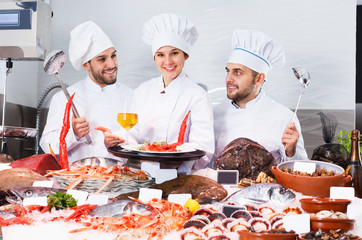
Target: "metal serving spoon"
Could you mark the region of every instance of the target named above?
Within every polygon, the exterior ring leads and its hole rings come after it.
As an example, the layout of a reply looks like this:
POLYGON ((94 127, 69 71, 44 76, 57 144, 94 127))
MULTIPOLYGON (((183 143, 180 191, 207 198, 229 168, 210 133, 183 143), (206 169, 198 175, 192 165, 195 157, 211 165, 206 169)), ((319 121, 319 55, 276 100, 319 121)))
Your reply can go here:
POLYGON ((294 67, 296 68, 292 68, 294 74, 301 85, 302 85, 303 89, 303 90, 299 96, 299 97, 296 108, 294 114, 293 120, 292 122, 294 123, 301 98, 301 97, 304 93, 308 86, 310 82, 310 75, 304 68, 298 67, 294 67))
MULTIPOLYGON (((59 71, 63 66, 66 60, 66 58, 65 53, 61 50, 54 50, 48 54, 44 61, 44 66, 43 66, 45 73, 49 74, 50 75, 55 75, 56 78, 63 91, 67 98, 68 100, 70 97, 69 93, 67 90, 64 86, 62 82, 58 73, 59 71)), ((78 112, 73 102, 72 107, 72 109, 76 118, 80 117, 78 112)), ((86 137, 86 143, 89 144, 93 142, 88 134, 84 137, 86 137)))

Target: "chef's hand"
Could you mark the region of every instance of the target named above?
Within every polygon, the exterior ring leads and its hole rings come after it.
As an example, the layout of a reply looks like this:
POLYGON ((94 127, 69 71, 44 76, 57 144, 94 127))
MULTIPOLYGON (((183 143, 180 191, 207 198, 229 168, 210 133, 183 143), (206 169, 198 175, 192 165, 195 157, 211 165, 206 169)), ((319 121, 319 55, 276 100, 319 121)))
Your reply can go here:
POLYGON ((95 129, 103 132, 104 136, 104 140, 107 147, 115 146, 124 142, 125 142, 125 140, 117 135, 112 133, 108 128, 101 126, 96 126, 95 129))
POLYGON ((294 123, 290 123, 285 130, 282 137, 282 144, 284 145, 286 154, 289 157, 293 157, 296 152, 296 150, 297 142, 299 138, 299 134, 296 128, 294 123))
POLYGON ((72 120, 72 125, 73 131, 76 136, 80 138, 82 138, 90 132, 89 125, 89 124, 84 117, 78 117, 80 118, 73 117, 72 120))

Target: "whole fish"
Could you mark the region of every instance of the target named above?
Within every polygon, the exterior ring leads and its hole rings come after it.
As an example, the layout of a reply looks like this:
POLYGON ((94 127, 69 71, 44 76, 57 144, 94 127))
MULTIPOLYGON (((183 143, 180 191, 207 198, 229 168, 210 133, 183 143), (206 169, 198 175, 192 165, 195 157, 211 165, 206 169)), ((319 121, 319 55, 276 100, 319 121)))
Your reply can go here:
POLYGON ((239 205, 243 205, 246 202, 250 202, 258 204, 264 203, 268 203, 274 206, 282 207, 288 205, 295 200, 296 196, 291 190, 279 184, 275 183, 259 183, 239 190, 235 192, 228 197, 222 202, 233 202, 239 205))
POLYGON ((53 194, 57 192, 64 192, 65 194, 66 190, 64 189, 58 188, 38 187, 28 186, 30 187, 15 187, 8 190, 10 194, 14 195, 14 197, 9 196, 6 198, 9 203, 20 203, 22 202, 24 198, 37 197, 45 197, 50 194, 53 194))
POLYGON ((41 175, 29 169, 23 168, 13 168, 11 169, 7 169, 0 171, 0 190, 6 191, 14 187, 31 186, 32 186, 34 181, 45 181, 49 180, 48 178, 41 175))
POLYGON ((16 216, 15 212, 6 211, 0 210, 0 218, 2 218, 6 220, 12 218, 14 218, 16 216))
POLYGON ((150 216, 154 214, 153 209, 152 207, 142 203, 136 201, 130 200, 119 200, 107 204, 96 207, 90 214, 91 216, 98 217, 118 217, 124 214, 133 213, 134 213, 146 216, 150 216))
MULTIPOLYGON (((185 194, 190 193, 193 199, 197 200, 200 203, 209 203, 215 201, 220 201, 227 196, 227 190, 221 185, 215 181, 209 178, 201 176, 195 175, 184 175, 176 178, 162 183, 151 186, 148 188, 155 189, 162 189, 162 198, 167 199, 169 194, 185 194)), ((129 196, 134 198, 138 198, 139 191, 134 192, 125 193, 115 197, 114 200, 127 199, 129 196)))

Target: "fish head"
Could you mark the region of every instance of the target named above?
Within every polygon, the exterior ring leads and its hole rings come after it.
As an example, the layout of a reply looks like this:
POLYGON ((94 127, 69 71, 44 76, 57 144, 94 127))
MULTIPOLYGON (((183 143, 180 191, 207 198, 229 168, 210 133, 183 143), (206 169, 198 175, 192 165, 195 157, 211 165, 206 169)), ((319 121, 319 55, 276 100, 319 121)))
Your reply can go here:
POLYGON ((21 199, 27 198, 30 197, 37 197, 39 195, 37 191, 34 189, 26 187, 16 187, 11 189, 10 188, 10 192, 21 199))
POLYGON ((269 200, 272 205, 280 207, 288 205, 295 200, 296 196, 294 192, 291 190, 281 185, 279 186, 271 187, 268 191, 269 200))
POLYGON ((8 196, 6 196, 6 200, 8 203, 15 204, 22 204, 22 202, 24 198, 29 196, 30 197, 34 195, 34 191, 28 187, 15 187, 10 189, 6 192, 8 192, 8 196))
POLYGON ((9 192, 17 197, 21 200, 25 199, 23 198, 36 197, 43 196, 45 191, 43 188, 25 187, 16 187, 9 189, 9 192))
MULTIPOLYGON (((41 187, 34 187, 28 186, 30 187, 15 187, 8 190, 8 192, 14 196, 17 198, 16 201, 21 202, 22 202, 24 198, 39 197, 45 197, 50 194, 58 192, 66 192, 66 190, 62 189, 55 188, 41 187)), ((14 197, 12 198, 14 201, 14 197)))

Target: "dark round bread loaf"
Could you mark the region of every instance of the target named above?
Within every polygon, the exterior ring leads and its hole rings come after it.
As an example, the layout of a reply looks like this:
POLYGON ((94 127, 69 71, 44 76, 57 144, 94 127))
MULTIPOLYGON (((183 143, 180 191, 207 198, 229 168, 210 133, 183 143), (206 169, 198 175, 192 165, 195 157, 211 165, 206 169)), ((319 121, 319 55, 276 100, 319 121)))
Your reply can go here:
POLYGON ((230 142, 218 156, 215 160, 213 167, 214 169, 227 170, 239 170, 239 179, 246 178, 250 178, 255 180, 258 175, 261 171, 265 172, 268 176, 272 176, 271 167, 277 165, 275 160, 271 153, 258 143, 247 138, 238 138, 230 142))

